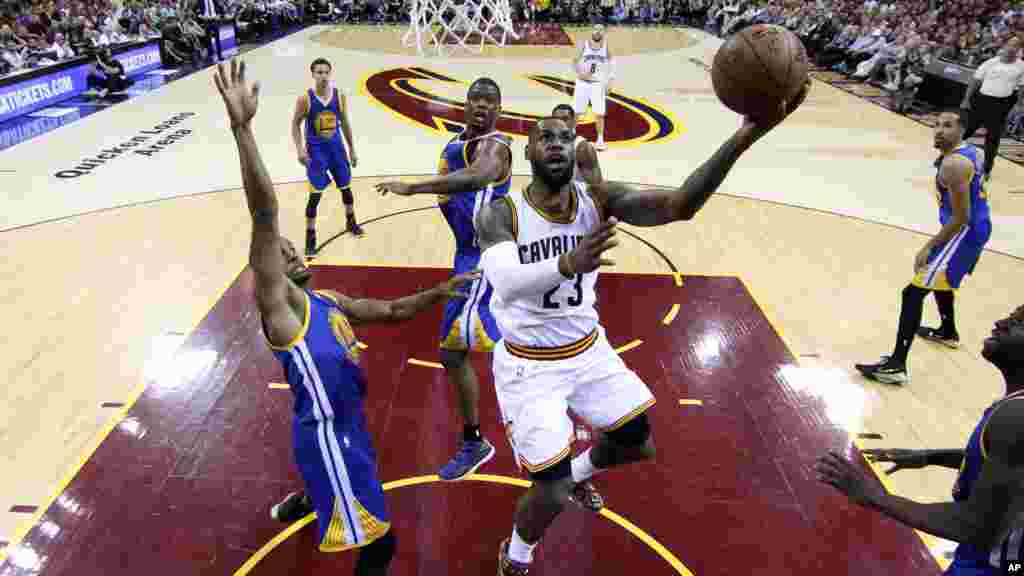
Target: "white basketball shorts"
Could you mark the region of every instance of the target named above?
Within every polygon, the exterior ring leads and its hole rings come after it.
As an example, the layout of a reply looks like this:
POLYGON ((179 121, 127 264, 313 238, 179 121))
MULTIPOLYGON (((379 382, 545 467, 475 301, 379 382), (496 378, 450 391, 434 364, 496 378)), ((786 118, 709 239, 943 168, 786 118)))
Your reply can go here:
POLYGON ((577 115, 582 115, 586 113, 588 104, 592 107, 594 114, 603 116, 606 112, 606 85, 601 82, 589 82, 576 78, 574 92, 574 109, 577 115))
POLYGON ((577 355, 555 359, 531 359, 524 356, 558 357, 548 349, 533 349, 510 345, 503 341, 495 345, 492 363, 498 403, 507 432, 518 463, 533 473, 549 468, 569 456, 574 438, 574 425, 567 412, 569 408, 595 430, 606 432, 617 429, 655 404, 654 396, 639 376, 629 369, 607 341, 603 329, 599 327, 590 337, 559 349, 568 354, 583 348, 577 355))

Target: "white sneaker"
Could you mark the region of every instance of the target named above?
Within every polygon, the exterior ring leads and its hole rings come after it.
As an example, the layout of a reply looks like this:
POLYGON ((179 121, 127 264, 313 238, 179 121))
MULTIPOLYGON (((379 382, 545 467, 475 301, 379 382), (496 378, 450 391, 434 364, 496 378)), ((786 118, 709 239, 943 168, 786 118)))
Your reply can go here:
POLYGON ((601 141, 598 141, 595 147, 597 151, 603 151, 607 150, 607 146, 605 142, 601 141))

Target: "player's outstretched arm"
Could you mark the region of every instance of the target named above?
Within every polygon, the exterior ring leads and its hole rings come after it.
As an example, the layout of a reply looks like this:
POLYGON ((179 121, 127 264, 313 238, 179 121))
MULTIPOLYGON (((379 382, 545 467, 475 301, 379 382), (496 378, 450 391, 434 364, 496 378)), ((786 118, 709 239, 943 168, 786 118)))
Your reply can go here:
POLYGON ((484 139, 479 143, 473 163, 464 169, 456 171, 423 181, 411 184, 399 182, 382 182, 375 187, 383 195, 390 193, 405 196, 424 194, 435 195, 449 195, 481 189, 492 183, 496 182, 507 173, 511 164, 511 154, 507 146, 492 139, 484 139))
POLYGON ((705 162, 691 174, 679 188, 637 188, 625 184, 610 182, 594 187, 595 192, 605 205, 606 216, 613 216, 624 222, 639 226, 656 226, 680 220, 691 220, 718 188, 741 155, 797 108, 805 98, 810 85, 809 80, 797 98, 778 112, 775 117, 762 119, 746 118, 742 126, 705 162))
POLYGON ((910 469, 920 469, 929 466, 938 466, 955 469, 959 469, 965 456, 964 450, 960 449, 934 450, 906 449, 868 449, 861 451, 869 461, 880 463, 891 463, 892 465, 885 473, 889 476, 899 470, 910 469))
POLYGON ((613 218, 601 223, 583 238, 571 252, 537 262, 526 264, 521 261, 516 241, 515 218, 514 210, 507 198, 499 198, 481 209, 476 220, 477 237, 482 253, 480 264, 484 274, 499 296, 506 301, 543 293, 580 274, 591 272, 599 267, 614 264, 603 257, 604 253, 618 244, 615 235, 616 222, 613 218))
POLYGON ((595 187, 598 194, 603 197, 606 215, 615 217, 626 223, 638 226, 657 226, 680 220, 691 220, 717 189, 740 156, 753 142, 752 135, 749 129, 740 129, 717 150, 715 154, 690 175, 678 189, 660 188, 638 188, 623 183, 611 182, 595 187))
POLYGON ((249 263, 255 274, 257 304, 266 326, 268 340, 275 345, 287 345, 301 329, 301 320, 289 304, 289 290, 299 290, 286 279, 278 222, 278 203, 272 183, 261 158, 251 127, 251 121, 258 108, 259 83, 247 84, 245 77, 245 64, 232 60, 228 71, 219 63, 214 77, 216 85, 224 101, 238 149, 240 164, 247 203, 252 219, 252 228, 249 263))
POLYGON ((577 149, 576 160, 581 176, 588 185, 592 188, 599 185, 603 180, 603 176, 596 151, 591 143, 583 141, 577 149))
POLYGON ((921 503, 890 494, 876 482, 868 482, 861 470, 834 452, 819 460, 816 467, 820 480, 833 486, 859 504, 876 510, 906 525, 952 541, 974 544, 982 549, 990 549, 997 544, 1004 524, 1003 518, 1024 472, 1024 438, 1020 423, 1024 421, 1024 400, 1009 400, 990 415, 981 440, 986 455, 978 478, 972 488, 969 500, 959 502, 921 503))
POLYGON ((332 291, 327 291, 345 310, 350 321, 353 325, 374 323, 399 322, 408 320, 427 308, 452 298, 466 298, 467 294, 457 290, 464 283, 480 278, 480 272, 472 272, 455 276, 433 288, 394 300, 381 300, 366 298, 354 298, 332 291))

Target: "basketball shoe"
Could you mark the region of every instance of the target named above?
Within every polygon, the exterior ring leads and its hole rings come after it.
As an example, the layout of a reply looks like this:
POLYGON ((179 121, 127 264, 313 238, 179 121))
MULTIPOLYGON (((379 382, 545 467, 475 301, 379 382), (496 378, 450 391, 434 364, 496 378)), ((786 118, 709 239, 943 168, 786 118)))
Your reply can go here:
POLYGON ((508 549, 511 538, 506 538, 501 543, 499 551, 498 566, 497 576, 528 576, 530 565, 518 562, 511 559, 508 555, 508 549))
POLYGON ((898 363, 894 361, 888 356, 882 356, 881 361, 875 364, 856 364, 855 367, 861 374, 870 379, 887 384, 905 384, 909 382, 910 378, 909 371, 904 363, 898 363))
POLYGON ((918 336, 925 339, 942 344, 950 348, 957 349, 960 344, 958 334, 948 334, 939 329, 928 327, 920 327, 917 332, 918 336))
POLYGON ((439 477, 445 481, 458 481, 476 472, 479 468, 492 459, 495 453, 495 447, 485 438, 478 441, 464 441, 455 455, 439 472, 439 477))
POLYGON ((570 492, 570 500, 586 510, 597 513, 604 507, 604 502, 603 498, 594 485, 589 481, 583 481, 575 485, 570 492))
POLYGON ((314 511, 312 504, 308 497, 304 493, 298 492, 292 492, 285 497, 282 501, 272 507, 270 513, 272 518, 277 521, 291 524, 301 519, 314 511))

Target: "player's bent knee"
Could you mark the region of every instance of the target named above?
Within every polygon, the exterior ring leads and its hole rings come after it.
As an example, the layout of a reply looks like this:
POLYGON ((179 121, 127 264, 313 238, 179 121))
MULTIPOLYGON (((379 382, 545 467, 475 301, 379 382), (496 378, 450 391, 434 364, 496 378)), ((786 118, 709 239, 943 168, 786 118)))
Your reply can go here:
POLYGON ((458 350, 441 349, 440 354, 441 363, 445 369, 449 371, 461 369, 464 365, 468 356, 468 351, 458 350))
POLYGON ((607 433, 608 439, 618 445, 626 447, 646 447, 648 444, 653 454, 653 441, 651 437, 651 431, 648 417, 646 413, 642 413, 626 423, 621 427, 607 433))
POLYGON ((354 204, 354 198, 350 186, 346 186, 341 189, 342 198, 344 204, 349 205, 354 204))
POLYGON ((319 204, 323 194, 319 192, 313 192, 309 194, 306 209, 306 218, 316 218, 319 204))

